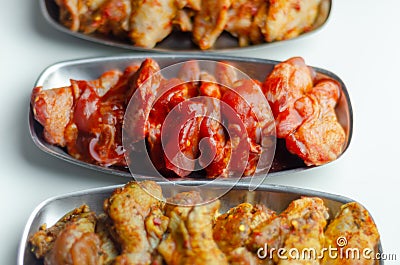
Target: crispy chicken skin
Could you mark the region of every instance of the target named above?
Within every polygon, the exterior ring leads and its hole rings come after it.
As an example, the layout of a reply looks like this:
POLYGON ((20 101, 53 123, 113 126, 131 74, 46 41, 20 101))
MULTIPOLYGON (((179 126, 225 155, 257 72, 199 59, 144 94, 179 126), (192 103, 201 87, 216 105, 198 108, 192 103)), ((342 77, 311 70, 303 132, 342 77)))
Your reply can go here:
POLYGON ((317 77, 314 71, 305 64, 303 59, 299 57, 295 57, 290 59, 275 66, 274 70, 270 73, 263 85, 263 91, 271 106, 276 122, 277 138, 285 138, 287 149, 292 153, 297 155, 304 160, 306 165, 320 165, 334 160, 342 153, 345 140, 345 133, 336 116, 335 108, 340 96, 340 84, 334 80, 330 79, 322 79, 317 77))
POLYGON ((231 0, 221 0, 217 1, 213 0, 201 0, 201 10, 196 14, 194 19, 193 38, 194 42, 198 44, 201 49, 208 49, 212 47, 219 36, 225 28, 228 21, 228 10, 231 4, 231 0))
POLYGON ((89 264, 94 265, 101 264, 101 257, 102 253, 101 246, 101 240, 95 233, 96 217, 94 212, 91 212, 88 206, 84 205, 63 216, 55 225, 47 229, 45 225, 37 232, 30 239, 35 254, 37 258, 44 258, 44 265, 74 265, 89 264))
MULTIPOLYGON (((306 197, 293 201, 283 213, 259 225, 250 236, 247 246, 251 250, 256 251, 267 244, 269 249, 275 248, 276 249, 283 248, 287 250, 286 255, 290 249, 295 248, 301 251, 305 248, 314 248, 319 254, 324 246, 325 237, 323 232, 327 222, 328 216, 328 210, 324 205, 322 199, 318 198, 313 198, 306 197)), ((279 264, 319 264, 317 259, 303 260, 291 260, 289 256, 285 259, 279 260, 274 252, 273 260, 279 264)), ((267 260, 272 258, 267 255, 267 260)))
POLYGON ((275 216, 275 212, 267 208, 263 205, 254 205, 247 203, 243 203, 233 208, 232 208, 227 212, 217 217, 214 223, 213 234, 214 239, 220 249, 224 252, 228 259, 229 264, 258 264, 259 259, 252 253, 245 248, 245 244, 253 230, 262 223, 267 221, 275 216))
MULTIPOLYGON (((158 250, 165 260, 166 264, 171 265, 177 264, 181 265, 188 264, 186 265, 223 264, 228 264, 226 257, 218 247, 213 238, 212 223, 217 210, 218 210, 220 203, 218 200, 204 205, 190 206, 168 205, 166 213, 170 220, 168 227, 168 233, 164 240, 159 245, 158 250)), ((201 198, 197 192, 185 192, 178 195, 170 201, 175 204, 179 204, 183 202, 200 202, 201 198)))
POLYGON ((375 264, 375 259, 366 259, 362 254, 365 249, 371 249, 370 257, 375 257, 376 252, 379 239, 379 234, 375 224, 371 217, 364 207, 355 202, 342 205, 341 210, 333 221, 328 226, 325 232, 326 239, 325 244, 325 248, 336 248, 340 249, 342 247, 344 254, 347 250, 354 249, 358 249, 360 253, 360 260, 357 256, 352 257, 350 252, 349 258, 346 257, 342 258, 331 259, 329 255, 325 255, 321 263, 324 265, 332 265, 336 264, 345 265, 355 264, 364 265, 370 265, 375 264), (344 244, 342 240, 338 245, 338 242, 341 237, 347 238, 344 244))
POLYGON ((310 30, 317 16, 319 7, 321 0, 269 0, 269 7, 267 15, 265 28, 261 29, 264 34, 266 42, 270 42, 280 40, 289 39, 297 36, 302 32, 310 30))
POLYGON ((130 182, 123 187, 114 191, 110 198, 106 199, 104 203, 104 210, 112 221, 112 229, 115 238, 121 247, 121 254, 115 260, 114 264, 130 264, 134 265, 147 264, 151 264, 154 251, 168 225, 168 218, 163 215, 162 211, 163 203, 158 198, 162 198, 162 194, 161 187, 153 181, 145 181, 140 183, 130 182))

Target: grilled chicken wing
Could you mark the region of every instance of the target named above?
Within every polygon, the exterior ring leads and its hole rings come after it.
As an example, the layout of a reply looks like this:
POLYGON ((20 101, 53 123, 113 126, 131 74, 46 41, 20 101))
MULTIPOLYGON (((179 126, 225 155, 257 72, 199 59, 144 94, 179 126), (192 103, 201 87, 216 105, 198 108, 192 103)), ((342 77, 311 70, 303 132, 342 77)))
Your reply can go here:
MULTIPOLYGON (((323 232, 327 223, 328 215, 328 210, 324 205, 322 199, 316 198, 308 198, 306 197, 293 201, 285 211, 279 215, 259 225, 253 232, 250 237, 248 245, 249 249, 256 251, 267 244, 269 249, 275 248, 276 249, 282 248, 286 249, 286 256, 289 250, 295 248, 301 252, 304 248, 312 248, 316 250, 316 254, 320 252, 324 246, 325 237, 323 232)), ((279 260, 275 252, 273 257, 268 257, 269 259, 273 258, 278 264, 319 264, 318 259, 306 259, 292 260, 289 256, 285 259, 279 260)))
POLYGON ((47 229, 45 225, 36 233, 30 239, 36 258, 44 258, 44 264, 49 265, 73 265, 90 264, 94 265, 101 264, 101 257, 102 253, 101 246, 101 240, 95 233, 96 217, 94 212, 91 212, 88 206, 84 205, 63 216, 55 225, 47 229))
POLYGON ((201 49, 208 49, 212 47, 217 39, 224 29, 228 21, 228 10, 231 4, 231 0, 222 0, 218 1, 212 0, 201 0, 201 9, 195 16, 194 21, 193 36, 193 40, 198 44, 201 49))
MULTIPOLYGON (((195 206, 184 206, 168 205, 166 213, 170 220, 168 228, 168 234, 164 240, 159 245, 158 250, 161 254, 168 265, 172 265, 177 264, 181 265, 188 264, 186 265, 223 264, 228 264, 225 256, 213 239, 212 222, 215 214, 219 207, 220 202, 218 200, 208 204, 195 206)), ((202 201, 199 194, 195 192, 188 192, 179 194, 170 201, 175 204, 179 204, 183 201, 197 203, 202 201)))
POLYGON ((363 206, 355 202, 342 205, 341 210, 333 221, 328 226, 325 232, 326 239, 325 244, 325 248, 333 248, 342 249, 344 253, 349 253, 348 250, 353 249, 359 250, 359 255, 351 256, 351 252, 348 257, 343 256, 334 259, 326 255, 320 264, 327 265, 332 265, 337 264, 346 265, 350 264, 369 265, 375 264, 375 260, 371 257, 374 257, 377 250, 377 246, 379 239, 379 234, 374 222, 369 214, 363 206), (370 254, 371 260, 362 255, 365 249, 371 250, 370 254))
POLYGON ((131 182, 127 184, 122 188, 116 190, 104 203, 104 209, 112 221, 112 230, 115 234, 115 238, 121 246, 121 254, 115 260, 114 264, 151 264, 153 254, 156 247, 168 225, 168 218, 163 215, 162 211, 163 203, 158 199, 162 198, 162 192, 160 186, 154 182, 148 181, 139 183, 131 182))
POLYGON ((269 42, 287 39, 295 37, 304 32, 310 30, 317 16, 321 0, 276 0, 272 1, 269 1, 269 7, 266 20, 265 28, 262 29, 266 41, 269 42))

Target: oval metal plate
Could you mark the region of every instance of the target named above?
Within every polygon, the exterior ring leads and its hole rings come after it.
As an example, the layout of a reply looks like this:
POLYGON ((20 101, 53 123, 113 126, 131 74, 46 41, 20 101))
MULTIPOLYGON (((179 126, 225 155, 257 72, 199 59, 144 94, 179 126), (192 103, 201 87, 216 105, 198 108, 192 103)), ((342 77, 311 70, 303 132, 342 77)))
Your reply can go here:
POLYGON ((193 53, 216 52, 229 52, 236 51, 251 50, 275 46, 289 41, 307 36, 321 29, 327 21, 330 15, 332 0, 322 0, 317 18, 313 26, 310 31, 300 34, 298 37, 287 40, 265 43, 243 47, 238 47, 238 40, 225 31, 221 36, 220 36, 212 49, 201 51, 191 40, 191 34, 175 31, 171 33, 168 37, 151 49, 134 46, 130 43, 113 37, 95 33, 88 35, 78 32, 71 31, 60 23, 58 18, 59 14, 59 9, 54 0, 41 0, 40 3, 41 11, 44 17, 52 27, 64 33, 89 41, 106 45, 130 50, 160 52, 188 52, 193 53))

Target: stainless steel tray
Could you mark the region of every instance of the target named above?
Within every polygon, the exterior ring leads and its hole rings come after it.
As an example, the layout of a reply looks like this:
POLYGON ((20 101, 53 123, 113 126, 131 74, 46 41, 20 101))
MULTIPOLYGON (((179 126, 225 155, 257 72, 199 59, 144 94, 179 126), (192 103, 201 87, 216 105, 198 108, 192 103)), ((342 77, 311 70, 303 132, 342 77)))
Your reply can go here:
MULTIPOLYGON (((40 226, 44 223, 52 225, 67 212, 85 203, 93 210, 97 213, 101 213, 104 199, 110 196, 114 189, 121 186, 111 186, 107 187, 72 193, 61 196, 51 198, 41 203, 32 213, 25 227, 18 251, 18 265, 37 265, 41 264, 30 251, 29 241, 29 237, 38 230, 40 226)), ((282 211, 288 206, 290 202, 303 196, 314 196, 322 198, 325 204, 329 209, 330 216, 333 217, 339 212, 341 205, 354 201, 348 198, 336 195, 315 191, 284 186, 262 184, 256 191, 249 191, 247 184, 239 183, 221 198, 221 213, 243 202, 258 203, 262 203, 268 207, 278 212, 282 211)), ((220 188, 225 189, 227 185, 231 186, 230 183, 215 182, 209 190, 210 193, 217 192, 220 188)), ((183 181, 176 183, 181 185, 198 186, 205 183, 202 181, 183 181)), ((379 242, 378 250, 382 255, 382 248, 379 242)), ((163 187, 167 183, 158 183, 163 187)), ((164 194, 165 198, 171 194, 164 194)), ((381 260, 378 264, 384 264, 381 260)))
MULTIPOLYGON (((41 86, 45 89, 70 85, 69 79, 96 79, 104 72, 111 69, 123 69, 127 66, 133 63, 142 61, 148 57, 154 58, 159 64, 161 68, 180 62, 186 61, 192 59, 206 60, 225 61, 241 70, 253 79, 264 80, 268 73, 270 73, 275 65, 280 62, 265 59, 247 58, 217 55, 167 54, 142 54, 126 56, 95 58, 70 61, 58 63, 49 67, 41 74, 34 86, 41 86)), ((43 139, 42 132, 42 126, 34 119, 32 109, 29 110, 29 122, 30 134, 34 142, 40 149, 49 154, 78 165, 106 173, 126 177, 132 177, 128 169, 113 167, 108 168, 83 162, 73 158, 63 149, 48 143, 43 139)), ((352 135, 353 117, 350 99, 345 85, 340 78, 331 72, 318 68, 314 68, 319 74, 323 74, 340 82, 342 90, 340 100, 336 108, 336 112, 340 123, 343 127, 346 134, 345 151, 350 143, 352 135)), ((288 153, 285 148, 283 140, 278 140, 274 163, 270 171, 269 176, 276 176, 314 168, 305 166, 302 160, 288 153)), ((144 172, 131 172, 140 174, 144 172)))
POLYGON ((168 52, 174 51, 199 53, 206 52, 236 51, 251 50, 275 46, 289 41, 307 36, 321 29, 322 26, 327 22, 331 10, 332 0, 322 0, 319 14, 311 30, 298 36, 298 37, 289 40, 266 43, 244 47, 238 47, 238 40, 225 32, 218 39, 213 49, 202 51, 192 42, 190 33, 174 32, 161 42, 157 44, 155 48, 149 49, 134 46, 128 42, 100 34, 94 34, 86 35, 82 33, 72 31, 60 24, 58 17, 59 9, 54 0, 40 0, 41 12, 50 25, 62 32, 85 40, 110 46, 139 51, 168 52))

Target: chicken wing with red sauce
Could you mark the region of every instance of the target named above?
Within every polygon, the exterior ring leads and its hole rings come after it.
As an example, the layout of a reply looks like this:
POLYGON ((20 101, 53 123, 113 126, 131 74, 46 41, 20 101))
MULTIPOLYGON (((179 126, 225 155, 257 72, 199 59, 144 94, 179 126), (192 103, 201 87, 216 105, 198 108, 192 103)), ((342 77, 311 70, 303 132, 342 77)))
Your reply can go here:
POLYGON ((297 57, 288 60, 275 66, 274 70, 267 78, 263 85, 263 91, 270 104, 275 117, 276 123, 277 137, 286 139, 286 146, 288 150, 303 159, 306 165, 320 165, 336 159, 342 152, 344 143, 346 139, 344 130, 338 121, 335 111, 335 107, 340 97, 340 84, 332 79, 325 79, 317 78, 315 72, 306 66, 302 58, 297 57))
MULTIPOLYGON (((184 83, 178 79, 172 79, 161 83, 160 91, 165 91, 156 102, 149 115, 149 131, 147 140, 150 156, 156 169, 168 175, 170 172, 165 170, 170 170, 175 174, 182 177, 190 173, 186 170, 182 170, 169 160, 181 151, 187 156, 194 159, 197 154, 198 130, 196 126, 196 121, 192 120, 184 124, 175 124, 180 121, 173 118, 171 124, 165 123, 165 119, 171 110, 186 100, 198 95, 198 91, 196 87, 190 83, 184 83), (164 146, 163 146, 161 132, 168 138, 164 138, 164 146), (169 142, 170 137, 176 137, 174 141, 169 142), (165 150, 170 157, 165 157, 165 150)), ((186 116, 182 116, 178 113, 171 115, 177 115, 181 120, 189 119, 190 113, 186 116)))

